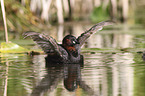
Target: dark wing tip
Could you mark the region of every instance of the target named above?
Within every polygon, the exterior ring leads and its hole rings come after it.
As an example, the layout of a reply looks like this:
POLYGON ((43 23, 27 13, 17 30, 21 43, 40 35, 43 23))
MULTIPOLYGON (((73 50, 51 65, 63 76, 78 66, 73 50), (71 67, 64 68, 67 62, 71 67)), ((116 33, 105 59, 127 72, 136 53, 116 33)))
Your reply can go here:
POLYGON ((116 23, 116 21, 110 20, 106 20, 108 21, 104 21, 99 24, 103 23, 103 27, 104 26, 112 25, 116 23))

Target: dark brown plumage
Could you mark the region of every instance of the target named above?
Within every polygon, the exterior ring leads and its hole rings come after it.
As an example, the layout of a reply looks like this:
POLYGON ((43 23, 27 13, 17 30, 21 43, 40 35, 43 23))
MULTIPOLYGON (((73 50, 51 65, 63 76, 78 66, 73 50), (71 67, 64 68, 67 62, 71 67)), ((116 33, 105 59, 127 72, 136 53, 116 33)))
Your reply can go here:
POLYGON ((88 30, 83 33, 77 38, 71 35, 69 35, 65 36, 62 42, 62 44, 58 44, 55 39, 54 39, 50 36, 49 36, 35 32, 25 32, 23 35, 26 37, 30 36, 33 40, 34 41, 41 47, 44 52, 48 54, 48 56, 46 57, 48 57, 50 61, 54 62, 69 63, 80 63, 82 58, 81 53, 80 55, 81 47, 88 38, 94 33, 98 31, 103 29, 104 26, 112 25, 114 23, 111 21, 104 21, 99 23, 98 23, 92 27, 88 30))

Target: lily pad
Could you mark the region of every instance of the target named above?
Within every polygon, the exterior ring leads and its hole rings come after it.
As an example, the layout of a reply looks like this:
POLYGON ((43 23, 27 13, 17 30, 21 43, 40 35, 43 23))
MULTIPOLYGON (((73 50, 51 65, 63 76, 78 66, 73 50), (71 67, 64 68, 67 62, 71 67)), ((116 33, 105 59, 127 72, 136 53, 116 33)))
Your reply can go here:
POLYGON ((0 52, 3 53, 19 53, 28 52, 28 49, 22 47, 16 44, 11 42, 7 43, 6 42, 2 42, 1 45, 1 47, 0 52))

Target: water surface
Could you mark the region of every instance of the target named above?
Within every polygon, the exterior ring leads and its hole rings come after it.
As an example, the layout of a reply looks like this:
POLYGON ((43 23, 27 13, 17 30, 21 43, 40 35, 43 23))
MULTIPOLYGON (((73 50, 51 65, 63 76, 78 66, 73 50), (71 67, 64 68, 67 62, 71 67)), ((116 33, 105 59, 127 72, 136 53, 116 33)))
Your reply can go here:
MULTIPOLYGON (((82 55, 84 55, 84 65, 80 64, 67 64, 59 66, 53 66, 45 67, 45 54, 31 56, 24 53, 22 54, 1 54, 0 59, 0 92, 1 96, 13 96, 145 96, 145 82, 144 84, 145 76, 145 63, 142 58, 142 54, 137 51, 144 51, 145 47, 145 37, 144 39, 145 34, 144 29, 140 27, 107 27, 101 33, 95 34, 87 41, 83 47, 82 51, 82 55)), ((47 33, 57 39, 60 43, 64 35, 71 34, 78 36, 84 31, 83 25, 76 24, 71 27, 67 27, 59 26, 49 32, 44 31, 44 33, 47 33)), ((27 48, 35 49, 33 42, 20 43, 15 37, 13 41, 25 47, 32 46, 27 48)), ((85 25, 86 29, 90 26, 85 25)), ((30 39, 26 39, 27 42, 30 39)))

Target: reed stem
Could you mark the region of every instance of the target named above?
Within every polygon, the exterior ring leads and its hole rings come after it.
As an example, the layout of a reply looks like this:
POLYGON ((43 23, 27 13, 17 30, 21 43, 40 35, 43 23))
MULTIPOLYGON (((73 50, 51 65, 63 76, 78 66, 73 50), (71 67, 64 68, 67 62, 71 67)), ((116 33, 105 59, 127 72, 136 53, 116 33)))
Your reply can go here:
POLYGON ((8 39, 8 33, 7 29, 6 18, 4 5, 4 1, 2 0, 1 1, 1 5, 3 17, 4 26, 5 30, 5 37, 7 44, 9 42, 8 39))

